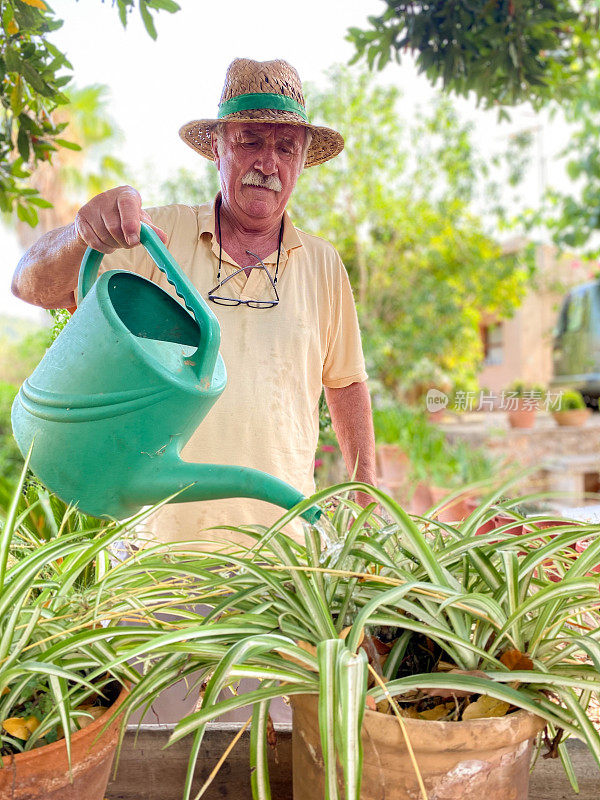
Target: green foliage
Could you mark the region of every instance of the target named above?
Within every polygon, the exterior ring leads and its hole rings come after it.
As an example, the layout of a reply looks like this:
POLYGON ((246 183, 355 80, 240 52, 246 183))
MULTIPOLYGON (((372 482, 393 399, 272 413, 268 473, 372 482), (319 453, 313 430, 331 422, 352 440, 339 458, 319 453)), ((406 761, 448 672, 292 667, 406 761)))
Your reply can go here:
POLYGON ((481 162, 472 145, 470 126, 461 124, 449 101, 439 97, 430 113, 404 123, 399 116, 400 95, 397 89, 377 87, 370 76, 339 67, 331 71, 326 92, 308 88, 308 103, 312 119, 343 131, 347 145, 341 155, 321 169, 303 172, 290 202, 294 221, 305 230, 324 236, 338 248, 355 286, 368 371, 380 384, 380 389, 394 399, 409 395, 416 365, 426 359, 460 388, 474 388, 482 356, 479 328, 484 311, 505 318, 518 306, 527 285, 528 272, 514 255, 503 255, 497 243, 486 233, 482 221, 472 211, 471 202, 480 191, 478 183, 485 178, 481 162))
POLYGON ((424 412, 406 406, 396 405, 392 407, 374 409, 373 415, 376 443, 397 444, 408 456, 410 464, 410 479, 413 484, 423 481, 439 487, 457 488, 477 481, 491 478, 495 472, 494 461, 480 448, 475 448, 463 441, 449 442, 443 432, 437 427, 428 422, 424 412))
POLYGON ((157 191, 144 192, 145 206, 177 203, 196 205, 212 200, 220 189, 220 185, 218 173, 214 165, 201 158, 193 173, 185 168, 179 168, 173 177, 163 182, 157 191))
POLYGON ((49 330, 45 328, 38 328, 14 339, 8 335, 0 335, 0 381, 18 385, 30 374, 41 359, 49 343, 49 330))
MULTIPOLYGON (((118 540, 128 540, 135 525, 143 521, 145 515, 139 515, 128 523, 108 522, 86 517, 53 496, 35 482, 25 486, 26 466, 17 482, 0 480, 0 719, 0 756, 30 750, 56 740, 59 728, 63 729, 69 755, 71 735, 89 713, 81 708, 112 702, 121 685, 135 685, 140 676, 127 662, 130 651, 140 644, 147 650, 158 631, 154 611, 165 610, 156 594, 169 584, 168 562, 152 574, 139 567, 109 560, 109 547, 118 540), (38 725, 28 738, 11 737, 1 723, 9 718, 34 716, 38 725)), ((171 603, 180 594, 167 589, 171 603)))
POLYGON ((560 401, 559 408, 555 410, 561 411, 582 409, 586 408, 585 402, 580 392, 573 390, 562 391, 560 395, 560 401))
POLYGON ((417 68, 433 83, 439 80, 444 90, 465 96, 472 91, 487 107, 510 106, 529 100, 536 108, 550 100, 571 95, 577 72, 587 69, 598 33, 599 21, 598 4, 592 0, 546 0, 536 3, 501 0, 497 2, 482 0, 433 1, 416 3, 411 0, 384 0, 386 8, 381 15, 368 17, 368 29, 351 28, 347 37, 356 47, 355 61, 364 57, 371 68, 383 69, 391 60, 401 61, 401 55, 409 51, 415 55, 417 68))
POLYGON ((512 382, 506 391, 512 396, 516 398, 542 400, 546 397, 546 390, 544 386, 540 384, 529 384, 519 379, 512 382))
POLYGON ((23 460, 12 434, 11 415, 12 404, 19 387, 9 383, 0 382, 0 480, 9 479, 13 484, 22 470, 23 460))
POLYGON ((562 108, 566 119, 570 124, 571 130, 568 143, 561 155, 566 161, 566 170, 570 180, 568 191, 551 189, 546 194, 544 208, 530 219, 531 228, 542 223, 552 232, 554 241, 559 247, 570 249, 575 248, 591 257, 598 257, 600 250, 597 239, 597 234, 600 227, 600 145, 598 134, 600 123, 600 47, 596 46, 595 62, 585 71, 577 73, 577 83, 572 100, 562 108))
MULTIPOLYGON (((67 123, 53 121, 53 111, 69 102, 63 88, 71 81, 71 65, 66 56, 48 40, 49 35, 61 27, 62 21, 56 17, 53 10, 41 0, 0 0, 0 21, 2 46, 0 52, 0 210, 6 212, 15 210, 20 220, 34 226, 37 222, 37 208, 46 208, 50 204, 28 183, 33 171, 38 165, 51 161, 54 153, 60 148, 79 149, 77 144, 61 137, 67 123)), ((138 5, 145 27, 152 37, 157 37, 150 10, 178 11, 179 6, 171 0, 139 0, 138 5)), ((127 12, 132 10, 135 4, 134 0, 116 0, 121 23, 126 24, 127 12)))
MULTIPOLYGON (((444 525, 431 518, 411 518, 386 494, 365 484, 349 483, 322 491, 285 515, 268 530, 258 525, 238 528, 254 540, 254 546, 229 553, 174 552, 170 557, 172 588, 193 585, 196 597, 202 597, 203 609, 175 608, 176 621, 154 642, 152 665, 126 702, 127 714, 151 702, 164 687, 188 676, 206 682, 201 708, 178 722, 169 743, 194 734, 184 800, 191 798, 192 777, 207 723, 227 711, 250 705, 255 706, 252 764, 261 764, 253 782, 253 798, 270 797, 263 720, 272 697, 316 694, 328 799, 338 799, 337 758, 343 767, 343 794, 349 800, 360 797, 361 755, 357 737, 368 697, 378 702, 390 694, 402 708, 415 702, 415 693, 464 692, 473 700, 483 694, 539 715, 547 721, 551 737, 559 729, 584 740, 600 765, 600 735, 585 716, 591 698, 600 692, 598 639, 597 578, 588 574, 600 557, 600 526, 568 523, 549 532, 539 528, 540 516, 528 520, 528 531, 515 540, 513 520, 522 521, 510 503, 500 509, 511 522, 484 535, 477 533, 499 511, 495 504, 511 482, 495 487, 463 523, 444 525), (291 540, 281 530, 309 504, 335 499, 338 505, 314 527, 307 527, 303 544, 291 540), (374 503, 365 510, 345 498, 352 489, 371 493, 374 503), (245 676, 261 677, 260 687, 243 695, 234 691, 238 681, 245 676), (572 546, 582 535, 591 541, 584 555, 574 558, 572 546), (511 670, 509 658, 516 653, 524 665, 511 670), (425 645, 434 658, 413 658, 425 645), (390 516, 387 521, 373 511, 376 502, 390 516), (368 674, 379 674, 386 688, 368 680, 368 674), (373 642, 384 644, 385 662, 373 642), (458 672, 443 671, 449 662, 458 672)), ((150 575, 163 565, 158 553, 139 562, 150 575)))

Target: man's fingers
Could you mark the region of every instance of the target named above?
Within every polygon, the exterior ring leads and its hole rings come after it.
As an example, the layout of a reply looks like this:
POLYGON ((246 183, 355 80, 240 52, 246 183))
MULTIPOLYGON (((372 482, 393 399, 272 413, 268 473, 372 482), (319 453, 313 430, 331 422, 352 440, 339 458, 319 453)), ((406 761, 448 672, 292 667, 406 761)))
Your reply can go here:
POLYGON ((161 229, 153 224, 152 220, 150 216, 146 210, 142 210, 141 215, 141 220, 149 225, 157 234, 163 243, 163 244, 167 244, 167 236, 165 232, 161 229))
POLYGON ((117 196, 117 208, 119 212, 124 240, 123 247, 133 247, 139 243, 141 216, 141 197, 137 191, 131 187, 125 187, 117 196))
POLYGON ((111 254, 117 247, 108 245, 99 238, 91 225, 84 219, 78 215, 75 221, 76 232, 85 245, 105 254, 111 254))
POLYGON ((94 232, 95 236, 102 242, 104 248, 109 248, 116 249, 123 246, 114 236, 113 237, 107 228, 104 218, 101 214, 99 219, 97 219, 93 216, 87 218, 87 222, 94 232))
POLYGON ((165 246, 167 243, 167 239, 168 239, 167 235, 163 230, 152 224, 150 225, 154 231, 155 231, 165 246))

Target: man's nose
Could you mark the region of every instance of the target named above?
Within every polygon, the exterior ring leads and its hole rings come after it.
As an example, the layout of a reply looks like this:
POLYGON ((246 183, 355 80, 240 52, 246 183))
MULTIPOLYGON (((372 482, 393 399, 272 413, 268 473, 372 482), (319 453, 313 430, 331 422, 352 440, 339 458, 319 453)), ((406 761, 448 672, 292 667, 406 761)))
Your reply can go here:
POLYGON ((264 146, 259 153, 255 162, 255 168, 259 170, 266 175, 271 175, 277 173, 277 162, 275 150, 272 146, 264 146))

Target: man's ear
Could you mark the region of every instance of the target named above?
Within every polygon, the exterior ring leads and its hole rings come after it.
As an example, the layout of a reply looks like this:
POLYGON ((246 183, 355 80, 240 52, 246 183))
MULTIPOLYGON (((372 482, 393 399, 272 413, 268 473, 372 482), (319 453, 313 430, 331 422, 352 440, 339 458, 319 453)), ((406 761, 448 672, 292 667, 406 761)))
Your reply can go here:
POLYGON ((214 158, 214 163, 218 171, 219 169, 219 162, 220 162, 218 150, 218 145, 216 133, 213 130, 211 133, 211 148, 214 158))

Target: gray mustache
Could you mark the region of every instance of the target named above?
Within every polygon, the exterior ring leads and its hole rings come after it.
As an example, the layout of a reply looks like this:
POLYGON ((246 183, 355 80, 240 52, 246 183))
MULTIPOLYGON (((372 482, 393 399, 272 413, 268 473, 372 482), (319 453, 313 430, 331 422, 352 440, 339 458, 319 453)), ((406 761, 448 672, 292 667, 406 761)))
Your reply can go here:
POLYGON ((282 191, 282 185, 280 180, 277 176, 273 175, 266 176, 256 170, 251 170, 242 177, 242 185, 252 185, 268 189, 277 192, 282 191))

